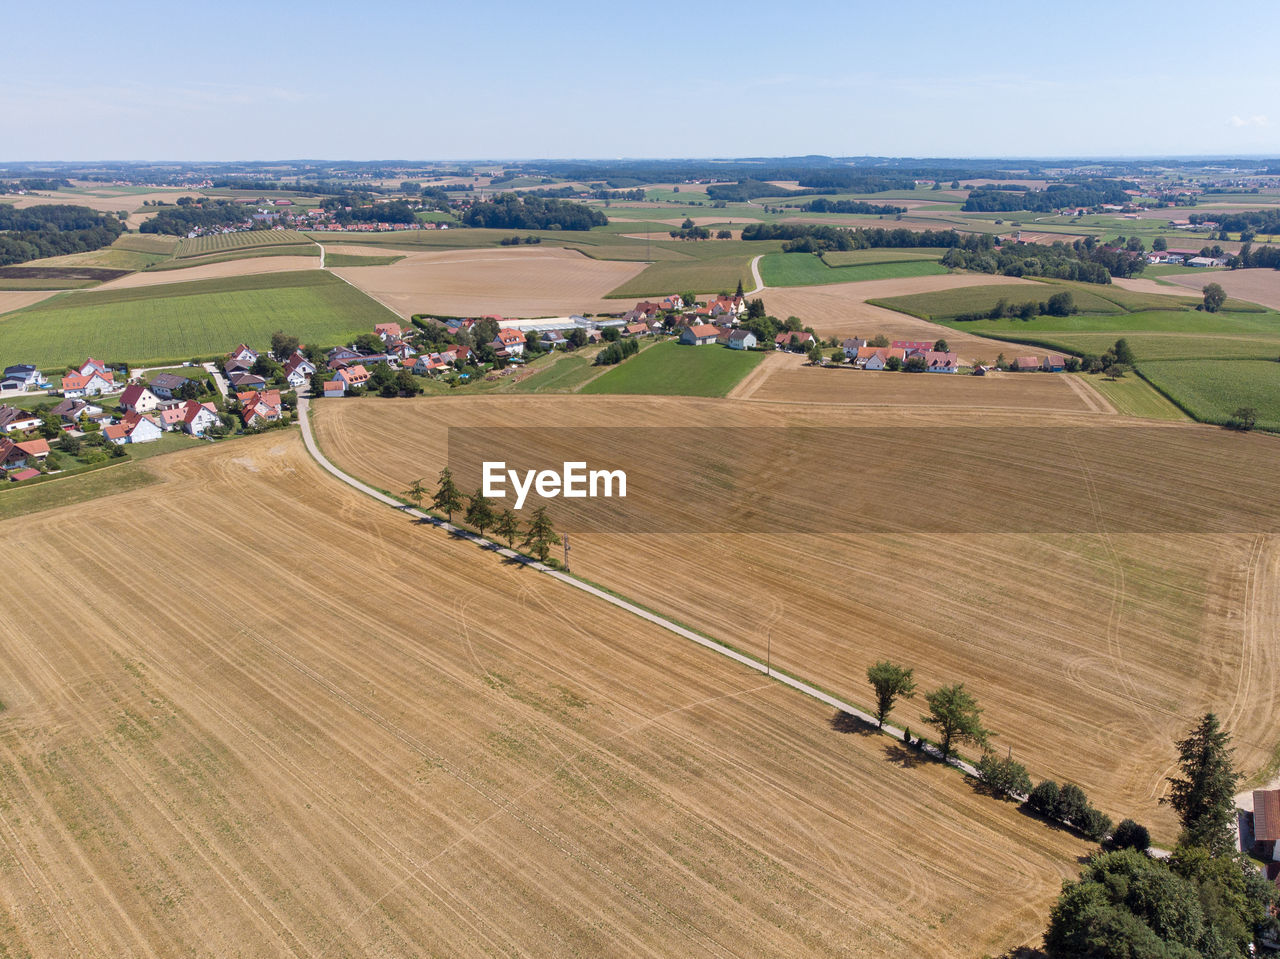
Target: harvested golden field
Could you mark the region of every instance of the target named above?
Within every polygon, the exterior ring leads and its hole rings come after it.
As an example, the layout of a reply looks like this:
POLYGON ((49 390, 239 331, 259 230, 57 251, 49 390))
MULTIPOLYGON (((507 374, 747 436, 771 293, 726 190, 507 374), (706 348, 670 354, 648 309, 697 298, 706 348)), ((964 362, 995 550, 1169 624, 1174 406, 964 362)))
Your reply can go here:
MULTIPOLYGON (((923 689, 963 680, 983 705, 999 749, 1009 748, 1038 776, 1078 782, 1109 814, 1147 821, 1167 843, 1176 832, 1169 809, 1157 805, 1176 755, 1174 743, 1206 709, 1228 718, 1242 766, 1252 775, 1268 763, 1280 738, 1280 704, 1273 679, 1280 660, 1274 639, 1280 624, 1280 509, 1271 480, 1279 458, 1274 439, 1187 425, 1158 426, 1077 406, 1062 377, 992 378, 992 391, 1015 390, 1007 408, 969 412, 940 403, 929 409, 892 394, 890 407, 769 402, 771 380, 792 381, 800 372, 774 372, 748 401, 606 397, 481 397, 378 403, 321 403, 320 442, 338 464, 384 488, 399 490, 441 468, 448 426, 847 426, 852 432, 812 460, 762 452, 753 490, 720 489, 720 473, 697 473, 700 451, 682 449, 675 433, 667 460, 658 457, 643 473, 670 502, 674 520, 662 531, 638 535, 574 532, 574 571, 753 654, 763 657, 856 702, 868 703, 864 669, 882 657, 912 665, 923 689), (714 502, 760 504, 757 531, 722 532, 736 520, 708 508, 686 511, 685 489, 716 490, 714 502), (978 443, 967 489, 933 451, 951 436, 978 443), (1224 469, 1234 477, 1230 493, 1221 488, 1224 469)), ((812 371, 863 390, 958 389, 974 402, 964 379, 916 387, 874 374, 812 371)), ((565 430, 564 447, 544 446, 546 459, 593 457, 572 448, 574 431, 565 430)), ((901 720, 918 728, 920 707, 904 708, 901 720)))
POLYGON ((266 256, 223 261, 187 267, 134 273, 100 285, 97 289, 109 290, 144 287, 263 274, 313 270, 318 268, 318 258, 305 256, 266 256))
POLYGON ((610 291, 645 269, 645 263, 595 260, 564 248, 520 248, 411 253, 395 264, 374 267, 338 268, 334 272, 406 319, 415 313, 472 316, 494 314, 513 317, 559 316, 584 312, 598 313, 618 310, 618 303, 604 298, 610 291))
POLYGON ((946 328, 920 319, 868 304, 867 300, 910 294, 997 284, 1032 283, 1013 278, 993 275, 959 273, 943 275, 829 284, 820 286, 766 288, 759 294, 770 314, 777 317, 798 316, 823 338, 857 336, 869 339, 882 333, 891 339, 934 340, 944 338, 966 363, 980 360, 991 363, 1002 350, 1008 354, 1014 348, 988 339, 946 328))
POLYGON ((764 402, 837 404, 889 409, 923 409, 949 413, 997 410, 1054 411, 1078 413, 1102 411, 1102 400, 1089 386, 1066 374, 990 374, 984 377, 956 374, 915 374, 861 371, 850 368, 818 368, 799 363, 766 367, 767 376, 744 397, 764 402), (1072 387, 1082 387, 1087 393, 1072 387))
POLYGON ((1190 289, 1197 292, 1210 282, 1216 282, 1224 288, 1229 296, 1260 304, 1275 309, 1280 309, 1280 270, 1268 269, 1243 269, 1228 271, 1214 271, 1210 274, 1176 274, 1161 278, 1167 281, 1190 289))
POLYGON ((564 585, 412 522, 320 473, 294 434, 277 433, 157 460, 163 484, 1 524, 10 554, 0 573, 9 596, 58 596, 58 615, 30 614, 33 604, 9 604, 1 617, 0 700, 0 946, 8 955, 673 955, 974 956, 1037 940, 1062 878, 1072 875, 1086 846, 972 790, 956 773, 918 761, 877 736, 837 731, 828 708, 564 585), (198 565, 156 587, 157 556, 199 556, 198 565))
POLYGON ((61 291, 53 290, 26 290, 6 291, 0 290, 0 315, 21 309, 48 298, 61 291))

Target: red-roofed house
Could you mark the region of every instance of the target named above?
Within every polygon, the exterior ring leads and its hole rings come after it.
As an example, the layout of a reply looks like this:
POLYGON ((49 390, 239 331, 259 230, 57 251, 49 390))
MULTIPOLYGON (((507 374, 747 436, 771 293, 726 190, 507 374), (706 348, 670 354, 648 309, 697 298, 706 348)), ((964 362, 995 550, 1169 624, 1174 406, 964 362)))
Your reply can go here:
POLYGON ((256 362, 260 355, 245 344, 241 344, 227 356, 229 360, 234 360, 249 366, 256 362))
POLYGON ((686 345, 705 345, 715 343, 721 332, 720 328, 709 324, 701 324, 687 327, 680 336, 679 343, 686 345))
POLYGON ((650 334, 649 325, 642 321, 623 326, 622 334, 628 336, 642 336, 650 334))
POLYGON ((854 362, 856 366, 867 370, 877 371, 885 369, 889 359, 895 357, 900 361, 905 360, 905 350, 900 348, 887 348, 865 347, 859 349, 854 362))
POLYGON ((1015 371, 1029 371, 1040 370, 1042 363, 1041 358, 1034 356, 1023 356, 1015 359, 1009 367, 1015 371))
POLYGON ((95 395, 100 395, 114 389, 113 373, 108 372, 102 373, 92 369, 88 374, 74 373, 61 377, 60 391, 64 397, 73 398, 95 395))
POLYGON ((335 379, 342 381, 348 390, 361 387, 367 383, 370 374, 363 365, 357 364, 335 372, 335 379))
POLYGON ((158 441, 163 433, 161 422, 152 417, 135 413, 129 413, 119 423, 104 427, 103 431, 109 440, 117 445, 123 445, 127 443, 144 443, 158 441))
POLYGON ((525 335, 516 330, 512 329, 504 329, 499 331, 497 335, 490 345, 497 351, 506 350, 510 356, 521 356, 525 348, 525 335))
POLYGON ((143 413, 151 412, 157 409, 160 403, 159 399, 148 387, 138 384, 134 384, 127 387, 121 395, 119 403, 120 407, 128 411, 143 413))
POLYGON ((11 471, 7 474, 7 478, 13 482, 19 482, 35 478, 41 475, 38 469, 31 468, 27 468, 11 471))
POLYGON ((389 339, 399 339, 402 335, 402 328, 396 323, 380 323, 375 325, 373 332, 385 342, 389 339))
POLYGON ((50 454, 50 448, 47 440, 40 438, 24 441, 20 441, 15 444, 17 448, 23 451, 29 458, 38 461, 43 461, 50 454))
POLYGON ((959 359, 957 354, 953 352, 944 352, 929 350, 924 355, 927 372, 955 373, 959 370, 959 359))
POLYGON ((340 379, 336 379, 324 383, 323 395, 327 398, 344 396, 346 391, 346 383, 340 379))
POLYGON ((251 392, 237 394, 241 405, 241 416, 246 427, 259 426, 265 423, 279 421, 282 415, 282 405, 279 391, 274 390, 263 392, 251 392))
POLYGON ((1264 851, 1274 852, 1280 839, 1280 789, 1253 790, 1253 821, 1255 842, 1265 847, 1264 851))
POLYGON ((903 350, 906 357, 914 355, 922 355, 934 349, 934 345, 933 341, 915 341, 897 340, 890 343, 891 348, 903 350))

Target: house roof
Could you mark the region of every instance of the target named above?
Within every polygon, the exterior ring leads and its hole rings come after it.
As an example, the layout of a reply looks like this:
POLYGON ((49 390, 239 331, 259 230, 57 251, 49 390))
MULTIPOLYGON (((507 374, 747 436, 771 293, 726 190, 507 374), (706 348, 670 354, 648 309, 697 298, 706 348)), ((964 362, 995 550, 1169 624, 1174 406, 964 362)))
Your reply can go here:
POLYGON ((1280 788, 1270 790, 1257 790, 1253 792, 1255 838, 1260 841, 1273 841, 1280 840, 1280 788))
POLYGON ((120 424, 114 424, 104 427, 103 432, 106 437, 111 440, 122 439, 128 436, 128 428, 122 423, 120 424))
POLYGON ((10 472, 8 475, 10 480, 18 482, 34 478, 41 475, 38 469, 26 468, 21 470, 10 472))
POLYGON ((721 331, 719 327, 709 324, 700 324, 687 328, 696 338, 717 337, 721 331))
POLYGON ((134 405, 147 394, 155 398, 148 387, 138 384, 134 384, 127 387, 123 392, 120 398, 120 405, 125 406, 134 405))
POLYGON ((332 392, 336 391, 345 392, 346 384, 340 379, 326 382, 323 389, 327 392, 332 392))
POLYGON ((179 389, 186 383, 190 382, 189 378, 170 373, 159 373, 151 381, 150 385, 153 389, 157 387, 171 391, 179 389))
POLYGON ((498 332, 496 339, 504 344, 512 344, 524 342, 525 338, 522 334, 515 330, 509 329, 505 329, 498 332))
POLYGON ((1017 367, 1039 367, 1042 362, 1039 357, 1031 356, 1019 357, 1014 360, 1013 365, 1017 367))
POLYGON ((50 451, 48 441, 42 438, 28 440, 15 443, 16 447, 31 455, 47 455, 50 451))
POLYGON ((754 338, 752 331, 744 329, 735 329, 729 336, 730 341, 740 341, 744 340, 749 336, 754 338))

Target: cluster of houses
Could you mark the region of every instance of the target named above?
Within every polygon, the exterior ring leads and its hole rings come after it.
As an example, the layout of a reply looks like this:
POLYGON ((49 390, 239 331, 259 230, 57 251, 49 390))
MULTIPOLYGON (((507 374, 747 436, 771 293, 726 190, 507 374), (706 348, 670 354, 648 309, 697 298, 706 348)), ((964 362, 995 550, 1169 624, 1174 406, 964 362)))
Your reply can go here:
POLYGON ((27 411, 4 405, 0 407, 0 469, 10 481, 20 482, 40 474, 31 464, 44 461, 50 451, 47 440, 29 434, 41 425, 41 419, 27 411))
POLYGON ((1032 372, 1036 371, 1049 372, 1064 372, 1066 361, 1063 356, 1055 354, 1046 354, 1042 356, 1031 355, 1015 358, 1009 365, 1010 370, 1016 372, 1032 372))
POLYGON ((1200 268, 1220 267, 1226 265, 1226 257, 1202 256, 1198 250, 1172 248, 1162 251, 1153 251, 1145 255, 1146 263, 1153 265, 1184 265, 1200 268))
POLYGON ((856 368, 874 371, 889 369, 891 359, 895 358, 901 366, 914 357, 923 359, 925 371, 939 373, 957 373, 960 365, 958 354, 950 351, 936 349, 933 341, 915 341, 897 340, 884 347, 871 346, 866 339, 858 338, 848 338, 842 342, 841 347, 846 359, 856 368))

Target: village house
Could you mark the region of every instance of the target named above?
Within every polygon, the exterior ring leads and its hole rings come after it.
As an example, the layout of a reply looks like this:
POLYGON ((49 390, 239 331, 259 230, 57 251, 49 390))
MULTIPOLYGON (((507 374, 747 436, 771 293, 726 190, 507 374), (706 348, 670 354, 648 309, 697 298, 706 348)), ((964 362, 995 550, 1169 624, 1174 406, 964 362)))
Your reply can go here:
POLYGON ((47 440, 42 439, 36 439, 24 441, 16 441, 7 437, 0 437, 0 467, 7 469, 21 468, 31 462, 42 461, 49 455, 50 450, 47 440))
POLYGON ((754 349, 758 342, 756 337, 752 331, 745 329, 735 329, 728 336, 727 344, 731 349, 744 350, 754 349))
POLYGON ((74 398, 99 395, 115 390, 114 376, 112 372, 91 368, 88 373, 75 372, 61 377, 60 391, 64 398, 74 398))
POLYGON ((1016 371, 1029 371, 1040 370, 1043 362, 1040 357, 1032 356, 1017 357, 1010 365, 1010 369, 1016 371))
POLYGON ((164 432, 158 420, 149 416, 131 412, 118 423, 104 427, 103 433, 109 442, 119 445, 145 443, 158 441, 164 432))
POLYGON ((904 351, 904 358, 908 358, 914 355, 924 355, 935 348, 933 341, 916 341, 896 340, 891 342, 890 347, 893 349, 900 349, 904 351))
POLYGON ((316 367, 300 351, 296 351, 288 357, 283 366, 283 370, 286 380, 290 386, 296 389, 304 385, 316 371, 316 367))
POLYGON ((237 392, 255 390, 264 388, 266 384, 264 377, 248 372, 233 372, 228 374, 227 379, 237 392))
POLYGON ((868 345, 868 341, 863 338, 847 338, 842 342, 841 347, 847 360, 853 361, 857 359, 858 351, 868 345))
POLYGON ((1042 370, 1048 372, 1062 372, 1065 367, 1065 357, 1055 354, 1048 354, 1043 359, 1041 366, 1042 370))
POLYGON ((687 327, 680 336, 679 343, 686 345, 705 345, 715 343, 721 331, 717 326, 706 324, 701 324, 687 327))
POLYGON ((241 417, 246 427, 262 426, 267 423, 279 421, 283 416, 281 396, 278 390, 262 392, 253 391, 237 394, 241 407, 241 417))
POLYGON ((175 395, 187 384, 193 381, 186 377, 171 373, 160 373, 155 376, 148 385, 151 392, 157 397, 163 400, 173 399, 175 395))
POLYGON ((215 406, 211 403, 201 404, 191 399, 183 402, 183 414, 182 427, 187 433, 201 438, 208 429, 220 425, 220 419, 215 406))
POLYGON ((866 370, 877 371, 886 369, 889 359, 894 358, 900 361, 905 360, 905 349, 888 347, 889 348, 865 347, 858 350, 855 360, 855 366, 866 370))
POLYGON ((148 413, 153 411, 159 406, 160 400, 148 387, 137 384, 127 386, 121 395, 119 403, 120 407, 126 411, 140 413, 148 413))
MULTIPOLYGON (((370 376, 368 370, 362 365, 357 364, 337 371, 334 379, 341 381, 347 390, 359 388, 366 384, 370 376)), ((326 395, 329 389, 326 384, 326 395)))
POLYGON ((401 327, 396 323, 380 323, 375 325, 374 329, 374 333, 382 339, 384 343, 391 339, 399 339, 403 334, 401 327))
POLYGON ((0 383, 0 390, 10 391, 15 390, 26 391, 46 385, 44 378, 34 365, 27 364, 16 364, 5 368, 0 383))
POLYGON ((959 366, 959 358, 955 352, 930 350, 924 354, 927 372, 950 373, 957 373, 959 366))
POLYGON ((522 356, 525 349, 525 336, 518 331, 513 329, 501 329, 490 344, 499 354, 504 351, 511 356, 522 356))
POLYGON ((1259 789, 1253 791, 1253 826, 1255 843, 1265 859, 1275 859, 1280 841, 1280 789, 1259 789))
POLYGON ((7 433, 22 433, 40 426, 41 418, 28 411, 9 406, 0 406, 0 431, 7 433))
POLYGON ((259 353, 253 350, 244 344, 240 344, 237 348, 230 353, 227 358, 228 360, 243 364, 247 367, 251 367, 259 358, 259 353))
POLYGON ((346 383, 340 379, 335 379, 324 383, 323 390, 323 396, 327 398, 340 397, 344 396, 346 392, 346 383))
POLYGON ((326 362, 331 368, 340 362, 349 362, 359 359, 360 355, 358 351, 346 346, 341 346, 331 349, 326 355, 326 362))
POLYGON ((100 407, 94 406, 80 399, 65 399, 50 410, 51 415, 58 417, 64 426, 73 426, 77 424, 82 416, 89 419, 99 418, 104 415, 104 410, 100 407))
POLYGON ((650 331, 648 325, 644 321, 640 321, 623 326, 622 335, 627 336, 642 336, 649 335, 650 331))
POLYGON ((544 348, 550 349, 561 348, 567 348, 569 341, 560 331, 552 330, 542 334, 540 341, 544 348))
POLYGON ((808 349, 809 345, 815 340, 812 334, 804 331, 784 331, 775 336, 775 349, 791 350, 797 352, 802 352, 808 349))

